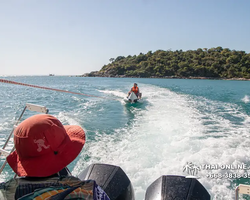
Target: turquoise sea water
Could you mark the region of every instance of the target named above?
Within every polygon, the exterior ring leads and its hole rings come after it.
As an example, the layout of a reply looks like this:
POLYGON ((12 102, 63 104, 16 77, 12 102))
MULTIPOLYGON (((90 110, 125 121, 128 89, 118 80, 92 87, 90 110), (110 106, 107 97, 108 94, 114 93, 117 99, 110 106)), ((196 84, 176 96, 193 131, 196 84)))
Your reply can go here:
MULTIPOLYGON (((83 150, 74 162, 68 166, 75 176, 92 163, 106 163, 120 166, 126 173, 132 182, 135 192, 136 200, 144 200, 146 188, 155 180, 162 175, 170 174, 179 175, 188 175, 184 168, 186 164, 191 162, 197 166, 221 166, 216 169, 202 168, 198 173, 199 180, 206 188, 214 199, 234 199, 234 188, 240 183, 250 184, 250 178, 210 178, 209 174, 222 174, 241 175, 246 173, 250 174, 250 170, 239 170, 236 166, 244 164, 249 168, 250 164, 249 148, 250 144, 250 81, 244 81, 161 79, 98 78, 44 76, 38 77, 0 77, 3 79, 92 95, 106 98, 96 98, 10 84, 0 83, 0 145, 2 146, 13 125, 23 109, 26 102, 46 106, 50 111, 49 113, 59 118, 63 124, 76 124, 81 126, 86 130, 87 140, 83 150), (143 103, 129 104, 124 102, 124 98, 134 82, 137 82, 140 89, 143 94, 143 103), (229 170, 222 169, 221 165, 230 165, 229 170)), ((0 177, 1 181, 10 179, 13 175, 8 165, 0 177)), ((29 112, 24 118, 36 113, 29 112)))

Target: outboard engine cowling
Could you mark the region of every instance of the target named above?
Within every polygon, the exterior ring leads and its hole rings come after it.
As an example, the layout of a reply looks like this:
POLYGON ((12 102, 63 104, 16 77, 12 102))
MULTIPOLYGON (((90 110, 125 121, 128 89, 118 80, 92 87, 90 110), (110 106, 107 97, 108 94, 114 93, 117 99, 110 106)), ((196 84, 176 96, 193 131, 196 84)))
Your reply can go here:
POLYGON ((120 167, 112 165, 104 164, 92 164, 79 175, 78 178, 82 180, 95 180, 98 185, 104 190, 111 200, 134 200, 134 191, 131 183, 129 179, 125 173, 120 167))
POLYGON ((210 200, 210 196, 206 189, 203 186, 197 179, 193 178, 187 178, 183 176, 165 175, 167 176, 162 176, 155 181, 148 187, 146 191, 145 200, 210 200))

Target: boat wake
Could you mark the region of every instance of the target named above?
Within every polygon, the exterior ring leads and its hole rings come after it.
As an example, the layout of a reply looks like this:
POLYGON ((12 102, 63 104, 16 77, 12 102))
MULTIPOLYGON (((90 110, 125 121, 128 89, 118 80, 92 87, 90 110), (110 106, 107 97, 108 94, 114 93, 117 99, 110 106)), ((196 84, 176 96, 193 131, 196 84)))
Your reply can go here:
POLYGON ((110 94, 114 96, 122 98, 126 97, 127 94, 119 90, 98 90, 98 91, 106 94, 110 94))
MULTIPOLYGON (((202 97, 176 93, 166 88, 144 84, 143 89, 143 98, 148 100, 141 105, 131 106, 125 106, 118 101, 110 101, 110 99, 92 98, 75 98, 64 96, 51 103, 51 114, 55 115, 65 124, 78 124, 87 129, 87 141, 80 155, 70 166, 73 170, 73 174, 76 175, 89 165, 95 163, 105 163, 120 166, 126 173, 132 182, 135 192, 135 199, 140 200, 144 199, 146 188, 155 180, 163 174, 174 175, 189 175, 184 167, 188 163, 192 163, 197 166, 208 165, 239 165, 243 163, 249 166, 250 162, 248 151, 250 140, 250 117, 236 104, 210 100, 202 97), (52 111, 56 107, 60 112, 52 111), (53 103, 60 101, 60 104, 53 103)), ((209 192, 213 199, 233 199, 235 186, 242 180, 232 178, 212 178, 207 176, 211 174, 243 174, 244 170, 234 169, 202 169, 198 171, 199 180, 209 192)), ((6 124, 1 123, 0 131, 1 137, 13 124, 13 112, 17 111, 12 107, 12 113, 4 112, 6 124)), ((119 90, 97 90, 100 92, 117 98, 122 102, 127 93, 119 90)), ((5 179, 12 177, 7 171, 1 176, 5 179)), ((247 95, 241 100, 249 104, 249 96, 247 95)), ((21 97, 26 101, 29 96, 21 97)), ((48 92, 48 100, 52 94, 48 92)), ((248 184, 246 178, 244 183, 248 184)), ((44 101, 39 98, 37 101, 44 101)))
MULTIPOLYGON (((77 174, 81 166, 86 166, 92 163, 98 162, 117 165, 122 167, 134 185, 136 199, 143 199, 145 194, 145 190, 152 182, 163 174, 174 175, 188 175, 184 170, 185 164, 191 162, 198 166, 215 164, 222 165, 231 164, 235 165, 243 163, 250 164, 248 157, 248 152, 245 150, 250 141, 249 133, 250 118, 239 109, 237 105, 221 103, 198 97, 175 93, 167 89, 148 85, 146 89, 147 93, 144 95, 150 103, 143 109, 133 107, 133 121, 127 126, 113 130, 113 134, 106 133, 103 131, 96 131, 96 136, 94 141, 89 141, 86 145, 85 150, 74 169, 74 173, 77 174)), ((230 170, 206 169, 198 172, 199 180, 206 188, 214 199, 231 199, 234 195, 234 189, 236 185, 233 179, 213 179, 206 176, 211 173, 215 174, 224 173, 244 173, 240 170, 230 170)), ((122 97, 124 93, 113 91, 105 91, 108 93, 122 97)))

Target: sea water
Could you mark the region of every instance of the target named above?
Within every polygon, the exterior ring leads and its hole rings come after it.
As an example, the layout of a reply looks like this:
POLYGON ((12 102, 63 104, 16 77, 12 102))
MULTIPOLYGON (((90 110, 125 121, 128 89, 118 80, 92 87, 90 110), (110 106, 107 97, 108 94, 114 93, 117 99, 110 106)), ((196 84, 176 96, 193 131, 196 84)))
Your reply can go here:
MULTIPOLYGON (((250 144, 250 90, 250 81, 244 81, 173 79, 105 78, 73 77, 62 76, 19 76, 15 77, 0 77, 4 79, 34 85, 80 93, 84 95, 66 93, 12 84, 0 83, 0 145, 2 146, 6 138, 22 111, 26 102, 45 106, 49 109, 49 113, 60 119, 63 124, 73 124, 82 126, 86 132, 87 139, 84 148, 77 158, 68 166, 74 175, 78 174, 89 165, 93 163, 105 163, 120 166, 130 179, 134 188, 136 200, 143 200, 147 188, 151 183, 162 175, 195 175, 208 191, 213 199, 234 199, 235 189, 239 183, 250 184, 250 156, 249 152, 250 144), (123 101, 135 81, 138 85, 143 97, 143 103, 131 104, 123 101)), ((5 181, 14 176, 8 165, 0 176, 1 181, 5 181)), ((24 116, 24 118, 37 113, 28 112, 24 116)), ((3 157, 0 164, 4 162, 3 157)))

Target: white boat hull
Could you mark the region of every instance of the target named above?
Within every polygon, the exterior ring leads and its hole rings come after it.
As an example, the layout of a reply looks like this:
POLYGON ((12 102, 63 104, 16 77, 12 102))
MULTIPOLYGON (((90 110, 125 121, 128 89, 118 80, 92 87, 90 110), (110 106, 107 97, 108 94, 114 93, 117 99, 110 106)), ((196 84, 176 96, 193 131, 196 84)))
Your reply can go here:
POLYGON ((140 99, 136 96, 134 92, 130 92, 132 93, 125 99, 127 102, 134 103, 139 102, 142 100, 140 99))

